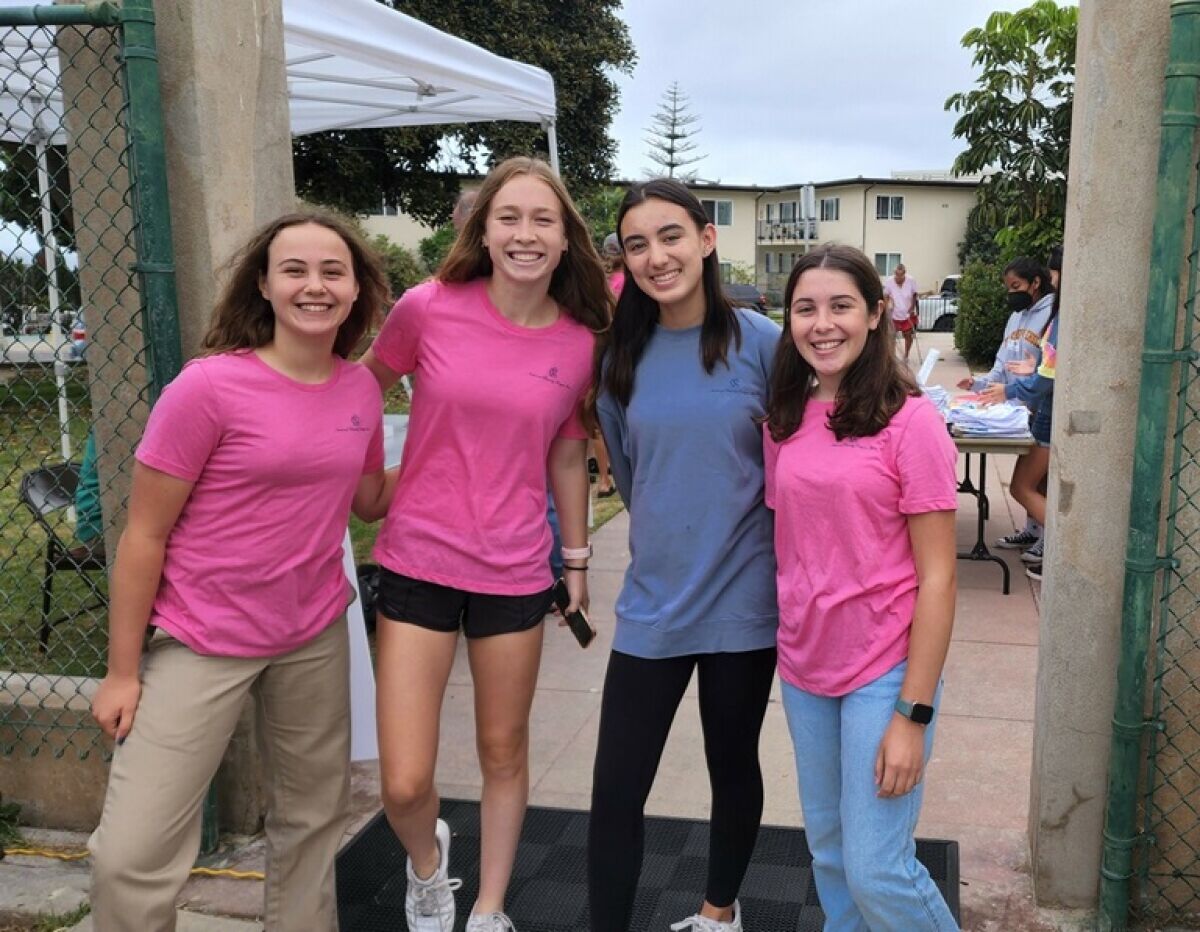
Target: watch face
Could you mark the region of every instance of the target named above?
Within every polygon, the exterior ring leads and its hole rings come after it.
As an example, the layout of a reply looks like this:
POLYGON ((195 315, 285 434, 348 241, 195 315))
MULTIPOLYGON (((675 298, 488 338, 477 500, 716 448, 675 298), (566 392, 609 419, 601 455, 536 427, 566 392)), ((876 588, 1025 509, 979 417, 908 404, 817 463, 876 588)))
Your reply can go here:
POLYGON ((932 720, 935 709, 931 706, 918 703, 913 703, 910 717, 913 722, 924 725, 929 724, 932 720))

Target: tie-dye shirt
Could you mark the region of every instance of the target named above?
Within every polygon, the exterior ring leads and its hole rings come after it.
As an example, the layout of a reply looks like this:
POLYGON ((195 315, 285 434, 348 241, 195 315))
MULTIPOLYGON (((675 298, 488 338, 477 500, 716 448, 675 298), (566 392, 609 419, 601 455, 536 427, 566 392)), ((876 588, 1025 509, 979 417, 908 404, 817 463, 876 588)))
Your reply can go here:
POLYGON ((1041 357, 1039 366, 1035 372, 1010 382, 1005 388, 1006 399, 1020 401, 1032 409, 1049 406, 1052 402, 1053 389, 1056 369, 1056 348, 1059 318, 1055 316, 1046 328, 1041 339, 1041 357))

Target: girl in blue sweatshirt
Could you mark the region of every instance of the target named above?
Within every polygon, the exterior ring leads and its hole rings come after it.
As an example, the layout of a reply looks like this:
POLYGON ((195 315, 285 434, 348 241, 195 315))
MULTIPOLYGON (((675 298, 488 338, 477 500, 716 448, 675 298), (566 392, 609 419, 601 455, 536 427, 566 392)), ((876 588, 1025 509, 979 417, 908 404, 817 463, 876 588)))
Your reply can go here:
POLYGON ((617 226, 627 269, 602 370, 597 407, 618 490, 629 510, 631 562, 616 607, 617 625, 603 694, 589 833, 589 901, 592 932, 628 932, 643 851, 643 811, 674 716, 694 669, 698 671, 700 709, 712 797, 707 894, 696 914, 671 927, 706 932, 740 932, 742 925, 736 898, 756 840, 764 796, 757 747, 775 665, 776 603, 772 516, 764 506, 761 418, 765 411, 771 363, 781 328, 760 314, 732 308, 721 290, 715 231, 697 198, 675 180, 657 179, 630 187, 619 210, 617 226))

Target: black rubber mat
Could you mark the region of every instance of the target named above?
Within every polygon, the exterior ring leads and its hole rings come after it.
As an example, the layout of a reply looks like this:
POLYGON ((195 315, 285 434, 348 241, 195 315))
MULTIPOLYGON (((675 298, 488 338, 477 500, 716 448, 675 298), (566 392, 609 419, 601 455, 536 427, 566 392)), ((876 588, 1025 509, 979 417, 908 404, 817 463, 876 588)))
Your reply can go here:
MULTIPOLYGON (((586 900, 587 812, 530 807, 527 814, 509 891, 508 911, 519 932, 584 932, 589 927, 586 900)), ((746 932, 820 932, 824 921, 809 868, 811 861, 803 829, 763 826, 739 897, 746 932)), ((696 911, 703 897, 707 857, 708 825, 702 821, 648 817, 642 874, 630 932, 659 932, 696 911)), ((394 932, 404 930, 405 856, 381 812, 343 850, 336 861, 340 932, 394 932)), ((442 800, 441 815, 453 829, 450 876, 462 878, 463 886, 457 893, 458 915, 456 930, 462 930, 478 889, 479 811, 477 802, 442 800)), ((957 919, 959 915, 959 854, 957 841, 917 840, 917 857, 927 866, 957 919)))

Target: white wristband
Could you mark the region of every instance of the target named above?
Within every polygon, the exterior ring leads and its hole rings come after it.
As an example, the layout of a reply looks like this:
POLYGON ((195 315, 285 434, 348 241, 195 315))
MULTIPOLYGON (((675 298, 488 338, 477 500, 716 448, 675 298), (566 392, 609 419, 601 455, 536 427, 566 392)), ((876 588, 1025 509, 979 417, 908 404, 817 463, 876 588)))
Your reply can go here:
POLYGON ((591 557, 592 553, 592 546, 590 541, 586 547, 576 548, 561 547, 561 554, 564 559, 586 559, 591 557))

